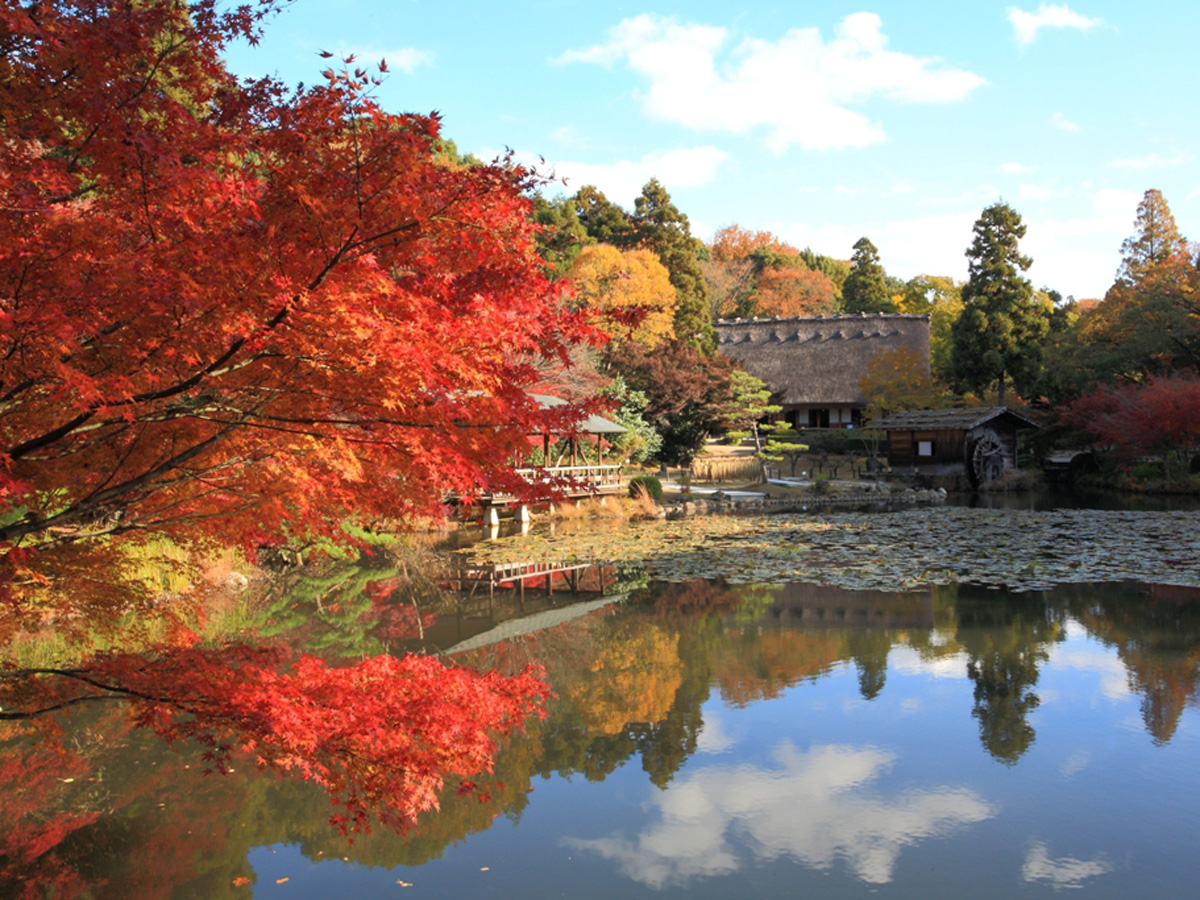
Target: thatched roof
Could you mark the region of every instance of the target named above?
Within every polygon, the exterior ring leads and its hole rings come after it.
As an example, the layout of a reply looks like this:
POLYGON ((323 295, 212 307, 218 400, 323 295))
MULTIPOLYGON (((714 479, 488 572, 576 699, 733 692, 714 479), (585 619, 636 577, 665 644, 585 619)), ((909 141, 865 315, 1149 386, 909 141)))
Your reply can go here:
POLYGON ((968 431, 999 418, 1006 418, 1017 428, 1041 428, 1039 424, 1021 413, 1002 407, 982 408, 928 409, 897 412, 873 424, 872 427, 886 430, 913 431, 968 431))
POLYGON ((719 352, 741 363, 749 373, 763 380, 772 391, 782 395, 782 404, 863 405, 865 401, 860 388, 860 381, 867 372, 869 362, 879 352, 904 348, 916 351, 928 370, 930 325, 928 315, 862 314, 788 318, 719 320, 715 326, 719 352))

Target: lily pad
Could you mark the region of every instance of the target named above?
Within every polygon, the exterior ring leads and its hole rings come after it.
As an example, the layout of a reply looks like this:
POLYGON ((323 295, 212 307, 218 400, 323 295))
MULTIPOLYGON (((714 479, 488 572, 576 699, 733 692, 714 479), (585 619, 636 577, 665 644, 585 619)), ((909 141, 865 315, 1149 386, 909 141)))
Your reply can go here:
POLYGON ((461 552, 481 563, 542 562, 563 559, 639 563, 657 580, 679 582, 698 578, 723 579, 731 583, 775 583, 817 581, 852 588, 900 589, 922 584, 962 582, 1005 587, 1017 591, 1046 589, 1054 584, 1135 580, 1161 584, 1200 585, 1200 512, 1084 510, 999 510, 940 507, 885 513, 854 512, 750 517, 710 516, 668 521, 630 523, 622 530, 543 531, 494 541, 461 552))

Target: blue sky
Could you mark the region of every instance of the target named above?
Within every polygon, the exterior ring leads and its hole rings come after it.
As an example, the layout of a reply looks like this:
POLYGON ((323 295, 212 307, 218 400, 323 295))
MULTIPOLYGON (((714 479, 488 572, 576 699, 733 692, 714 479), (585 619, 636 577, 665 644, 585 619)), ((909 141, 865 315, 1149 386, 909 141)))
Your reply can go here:
POLYGON ((391 73, 377 95, 387 110, 442 113, 445 133, 463 150, 489 159, 508 148, 567 179, 566 194, 590 182, 627 208, 648 178, 657 176, 702 239, 727 224, 770 230, 796 246, 848 260, 853 243, 864 234, 874 242, 889 273, 906 279, 924 273, 964 278, 972 225, 982 209, 1001 198, 1020 211, 1029 230, 1021 248, 1035 260, 1029 274, 1034 283, 1080 298, 1103 296, 1118 267, 1121 241, 1133 233, 1137 203, 1148 187, 1162 190, 1184 235, 1200 240, 1200 118, 1196 113, 1200 5, 1179 0, 1035 2, 761 2, 746 10, 704 0, 635 3, 384 0, 297 0, 272 21, 258 48, 230 47, 229 64, 240 74, 274 74, 288 82, 319 82, 323 50, 388 62, 391 73))

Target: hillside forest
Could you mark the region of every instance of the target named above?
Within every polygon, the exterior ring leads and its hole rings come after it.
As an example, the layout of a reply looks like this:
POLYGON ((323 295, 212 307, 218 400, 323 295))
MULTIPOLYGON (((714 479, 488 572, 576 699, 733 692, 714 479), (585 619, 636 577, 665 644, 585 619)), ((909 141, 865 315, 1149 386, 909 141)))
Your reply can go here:
POLYGON ((733 224, 720 228, 707 244, 691 234, 686 214, 676 208, 660 181, 652 178, 629 211, 609 201, 593 186, 547 200, 543 191, 534 195, 534 218, 550 281, 560 286, 568 308, 589 311, 613 337, 607 345, 578 354, 565 389, 610 391, 628 420, 640 415, 654 430, 650 452, 639 447, 633 456, 687 464, 707 434, 729 429, 734 410, 763 411, 769 404, 744 384, 734 389, 728 364, 714 350, 711 323, 719 319, 877 313, 930 316, 930 372, 903 351, 880 353, 863 385, 870 417, 902 409, 987 404, 1024 407, 1048 424, 1062 425, 1053 432, 1063 445, 1117 447, 1125 456, 1187 451, 1195 442, 1200 386, 1194 381, 1200 361, 1200 249, 1183 237, 1161 192, 1150 188, 1131 215, 1131 235, 1121 246, 1121 264, 1104 298, 1067 298, 1050 286, 1035 287, 1024 274, 1033 261, 1019 250, 1026 226, 1018 212, 1001 200, 981 212, 968 248, 968 280, 930 273, 903 280, 887 273, 869 236, 856 241, 849 261, 791 246, 774 234, 733 224), (617 321, 618 312, 639 321, 635 328, 617 321))

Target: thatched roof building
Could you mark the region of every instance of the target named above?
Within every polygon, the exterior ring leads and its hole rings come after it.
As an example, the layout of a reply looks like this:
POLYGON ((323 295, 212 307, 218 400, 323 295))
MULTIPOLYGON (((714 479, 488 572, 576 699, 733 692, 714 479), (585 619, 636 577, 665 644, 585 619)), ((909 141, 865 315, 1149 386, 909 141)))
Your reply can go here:
POLYGON ((866 401, 859 386, 872 358, 880 352, 905 348, 916 352, 928 372, 930 348, 930 324, 928 315, 861 314, 787 318, 719 320, 715 326, 719 352, 741 363, 748 372, 763 380, 776 395, 789 423, 802 427, 846 427, 858 424, 866 401))

